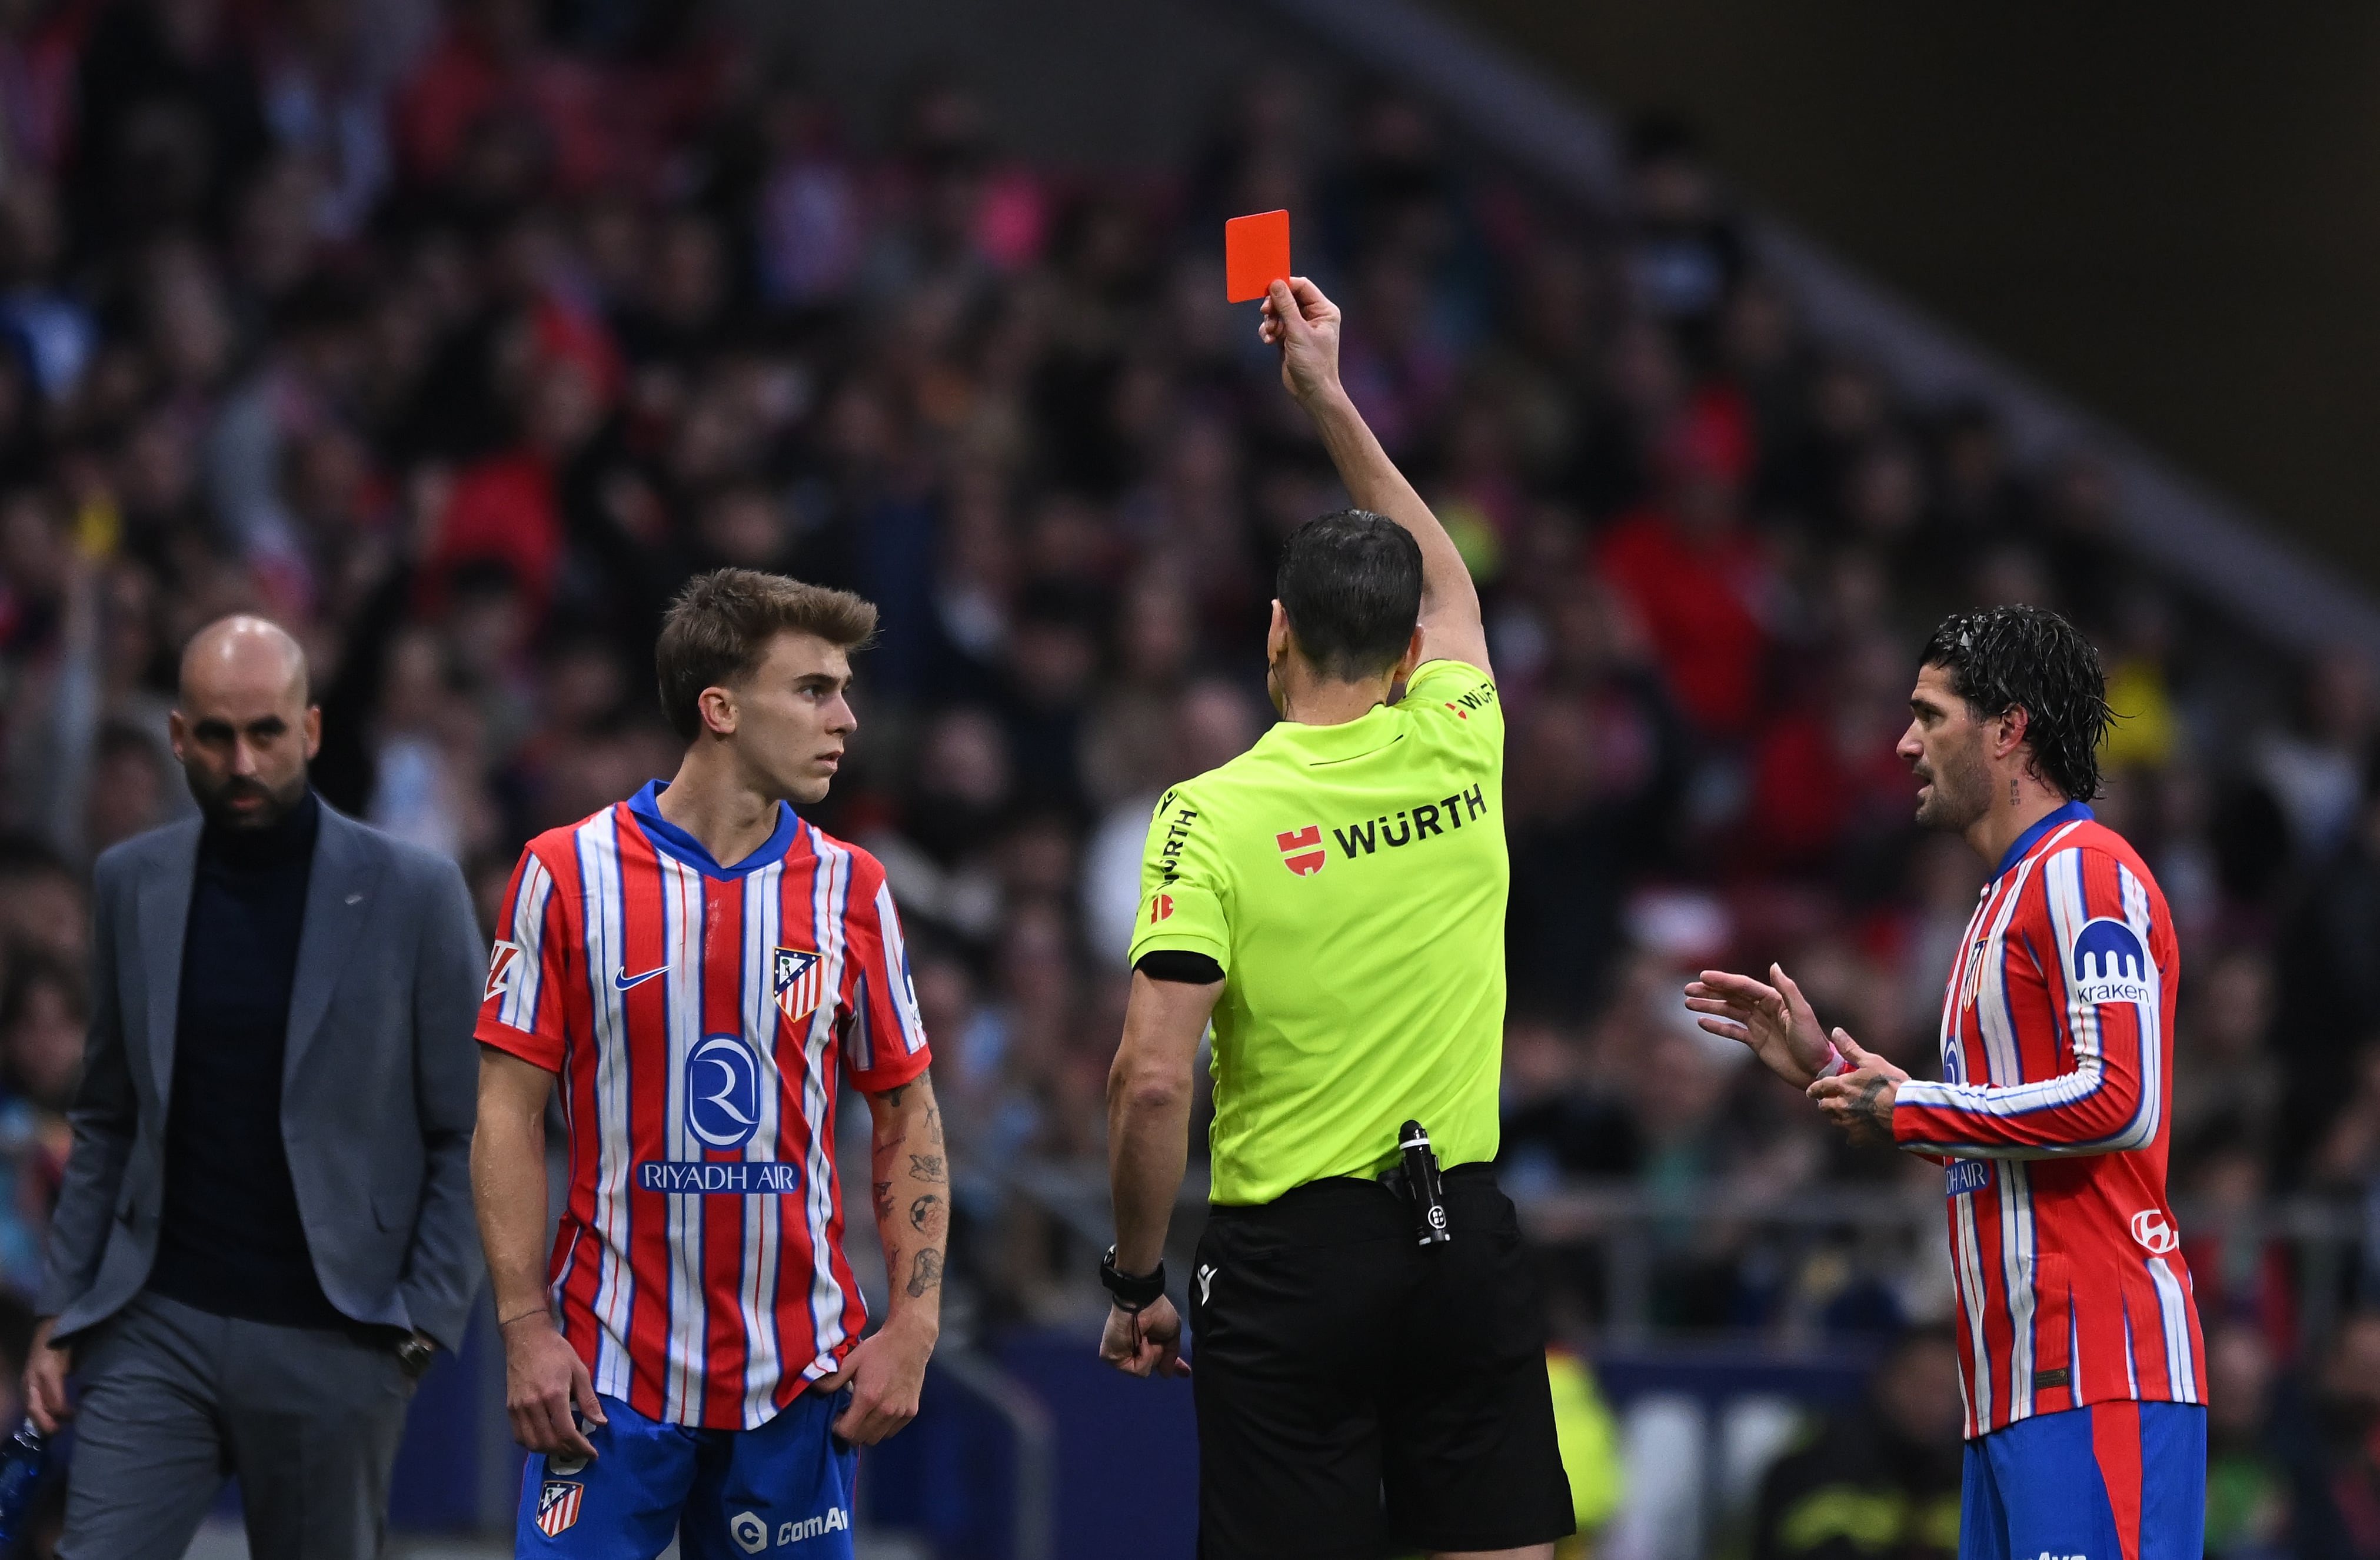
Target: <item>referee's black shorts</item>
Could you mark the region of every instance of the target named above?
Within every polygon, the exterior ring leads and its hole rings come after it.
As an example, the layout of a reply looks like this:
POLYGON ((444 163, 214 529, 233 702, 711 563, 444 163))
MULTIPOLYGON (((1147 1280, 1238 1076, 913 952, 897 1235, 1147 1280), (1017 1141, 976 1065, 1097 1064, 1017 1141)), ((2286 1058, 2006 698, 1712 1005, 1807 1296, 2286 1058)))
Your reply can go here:
POLYGON ((1451 1168, 1442 1177, 1453 1241, 1429 1250, 1417 1248, 1410 1203, 1378 1182, 1338 1177, 1308 1184, 1267 1205, 1212 1209, 1188 1285, 1200 1461, 1200 1560, 1374 1560, 1401 1552, 1498 1550, 1547 1542, 1573 1532, 1573 1508, 1557 1446, 1537 1290, 1522 1251, 1515 1213, 1484 1164, 1451 1168))

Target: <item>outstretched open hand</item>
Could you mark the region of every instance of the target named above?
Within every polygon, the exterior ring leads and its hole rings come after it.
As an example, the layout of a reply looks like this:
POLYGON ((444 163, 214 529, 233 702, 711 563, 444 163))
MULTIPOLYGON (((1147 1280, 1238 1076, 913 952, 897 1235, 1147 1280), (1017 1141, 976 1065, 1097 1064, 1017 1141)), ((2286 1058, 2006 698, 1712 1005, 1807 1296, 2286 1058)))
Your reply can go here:
POLYGON ((1774 1073, 1798 1088, 1807 1088, 1835 1057, 1808 1000, 1778 963, 1768 970, 1774 985, 1727 971, 1706 970, 1684 988, 1687 1008, 1698 1015, 1697 1023, 1705 1031, 1743 1043, 1774 1073))

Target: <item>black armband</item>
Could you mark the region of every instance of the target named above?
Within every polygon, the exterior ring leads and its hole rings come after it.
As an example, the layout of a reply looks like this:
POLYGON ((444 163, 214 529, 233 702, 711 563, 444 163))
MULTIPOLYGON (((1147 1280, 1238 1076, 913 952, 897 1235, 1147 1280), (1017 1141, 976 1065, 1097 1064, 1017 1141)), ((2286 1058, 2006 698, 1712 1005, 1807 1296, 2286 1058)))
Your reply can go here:
POLYGON ((1158 949, 1144 954, 1135 965, 1135 969, 1156 981, 1199 985, 1211 984, 1224 980, 1224 972, 1219 962, 1208 955, 1187 950, 1158 949))

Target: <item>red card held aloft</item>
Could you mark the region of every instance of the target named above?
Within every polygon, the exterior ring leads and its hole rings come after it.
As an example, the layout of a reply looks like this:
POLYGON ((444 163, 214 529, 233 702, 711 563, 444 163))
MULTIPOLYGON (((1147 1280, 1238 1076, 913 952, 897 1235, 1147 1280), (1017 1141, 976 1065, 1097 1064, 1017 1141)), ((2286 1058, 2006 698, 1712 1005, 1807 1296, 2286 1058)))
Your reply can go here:
POLYGON ((1232 302, 1252 301, 1265 297, 1272 281, 1290 277, 1290 214, 1285 209, 1229 219, 1224 224, 1227 300, 1232 302))

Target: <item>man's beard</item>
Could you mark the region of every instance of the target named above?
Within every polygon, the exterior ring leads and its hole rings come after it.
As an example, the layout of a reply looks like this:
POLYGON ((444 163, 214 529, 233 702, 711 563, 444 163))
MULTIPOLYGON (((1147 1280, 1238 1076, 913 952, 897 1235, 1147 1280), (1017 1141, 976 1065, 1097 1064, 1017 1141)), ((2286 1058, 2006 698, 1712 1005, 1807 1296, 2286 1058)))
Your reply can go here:
POLYGON ((210 790, 196 770, 186 768, 185 774, 191 793, 208 824, 220 829, 257 832, 269 828, 285 817, 305 797, 308 781, 303 771, 285 792, 275 792, 255 780, 235 776, 210 790), (261 798, 263 804, 243 811, 232 805, 236 800, 249 797, 261 798))
POLYGON ((1971 752, 1956 752, 1932 774, 1930 794, 1921 800, 1915 821, 1921 827, 1946 833, 1962 833, 1988 811, 1991 800, 1991 782, 1987 772, 1971 752))

